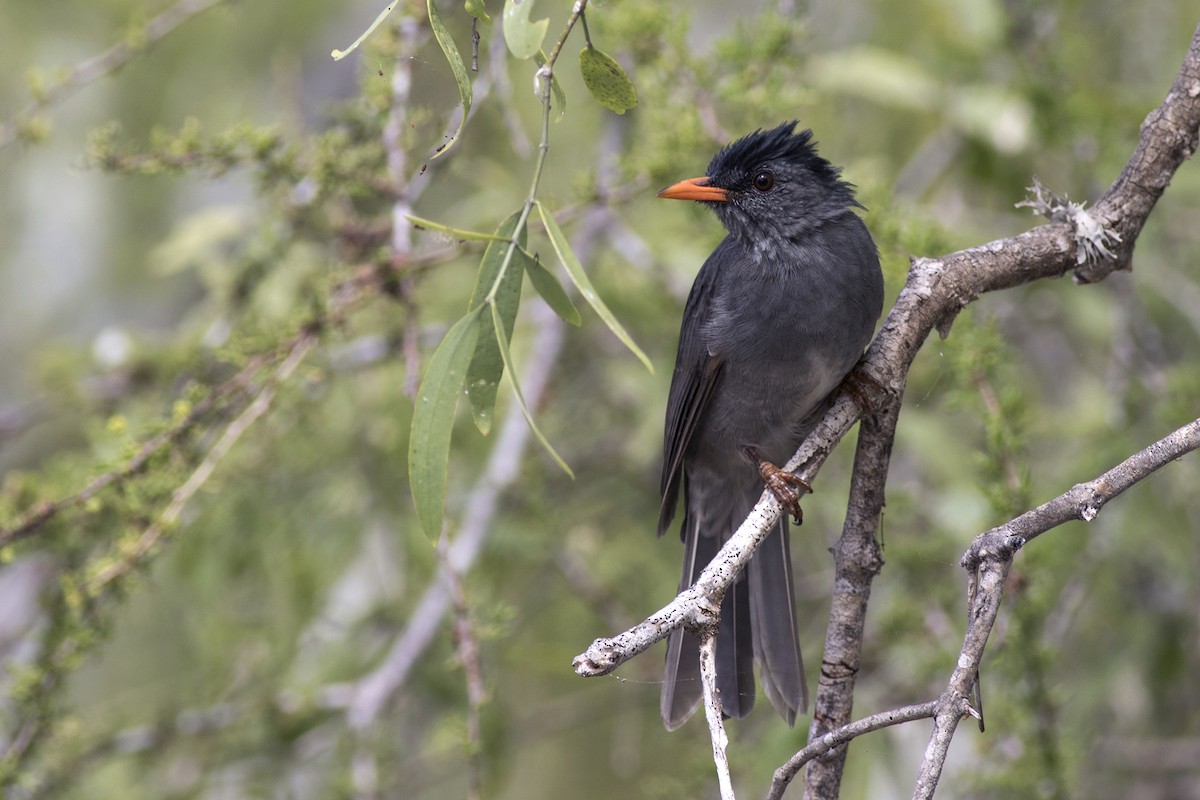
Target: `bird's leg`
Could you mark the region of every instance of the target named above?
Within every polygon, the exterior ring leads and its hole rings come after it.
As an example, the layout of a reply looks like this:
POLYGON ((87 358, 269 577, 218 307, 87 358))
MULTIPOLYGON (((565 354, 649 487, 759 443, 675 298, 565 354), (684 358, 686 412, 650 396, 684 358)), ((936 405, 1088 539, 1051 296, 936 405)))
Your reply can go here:
POLYGON ((797 525, 802 524, 803 515, 800 503, 801 496, 812 491, 810 484, 799 476, 781 469, 764 458, 755 446, 745 446, 743 450, 744 455, 754 463, 760 474, 766 487, 780 503, 786 512, 790 513, 797 525))

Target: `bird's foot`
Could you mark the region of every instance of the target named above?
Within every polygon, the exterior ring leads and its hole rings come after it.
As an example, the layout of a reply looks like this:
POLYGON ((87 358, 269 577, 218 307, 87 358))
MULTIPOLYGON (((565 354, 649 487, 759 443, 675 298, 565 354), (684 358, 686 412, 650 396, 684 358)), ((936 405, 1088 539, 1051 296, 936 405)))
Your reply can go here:
POLYGON ((865 416, 874 416, 876 409, 870 399, 869 394, 873 391, 885 394, 887 388, 865 370, 855 369, 845 376, 839 388, 852 399, 865 416))
POLYGON ((759 471, 765 486, 793 518, 796 525, 802 524, 803 515, 799 500, 804 494, 812 492, 811 485, 806 481, 793 473, 784 470, 763 458, 756 448, 751 446, 744 449, 745 454, 755 465, 759 471))

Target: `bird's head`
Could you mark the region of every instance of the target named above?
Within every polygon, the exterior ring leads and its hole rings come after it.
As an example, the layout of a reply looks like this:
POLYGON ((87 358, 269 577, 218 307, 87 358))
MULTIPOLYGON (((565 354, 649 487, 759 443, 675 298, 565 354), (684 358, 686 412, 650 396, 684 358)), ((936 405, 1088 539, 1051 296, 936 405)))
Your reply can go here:
POLYGON ((840 179, 840 170, 816 153, 811 129, 795 133, 797 122, 791 121, 768 131, 758 130, 724 147, 712 158, 705 176, 679 182, 658 192, 659 198, 696 200, 711 207, 731 234, 753 252, 769 253, 785 246, 787 241, 800 239, 829 219, 841 215, 850 207, 860 205, 854 198, 854 186, 840 179))

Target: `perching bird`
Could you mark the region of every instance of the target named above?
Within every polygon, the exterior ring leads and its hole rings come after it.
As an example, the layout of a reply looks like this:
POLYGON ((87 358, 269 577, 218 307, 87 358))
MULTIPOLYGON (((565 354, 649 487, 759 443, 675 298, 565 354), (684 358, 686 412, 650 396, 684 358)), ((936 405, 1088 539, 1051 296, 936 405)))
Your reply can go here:
MULTIPOLYGON (((876 246, 857 213, 854 186, 840 179, 840 170, 816 154, 810 129, 795 134, 795 120, 768 131, 759 130, 723 148, 710 163, 705 177, 682 181, 659 192, 659 198, 696 200, 713 209, 729 233, 700 269, 686 304, 666 416, 659 536, 670 526, 682 486, 684 512, 681 535, 685 546, 681 588, 689 587, 754 506, 765 483, 797 518, 803 481, 775 467, 790 458, 816 421, 825 401, 861 357, 882 309, 883 283, 876 246)), ((741 718, 754 704, 753 662, 758 662, 766 697, 790 726, 808 701, 798 638, 786 514, 723 597, 717 642, 717 685, 724 714, 741 718)), ((697 639, 680 628, 669 639, 660 711, 668 730, 681 726, 702 701, 697 639)))

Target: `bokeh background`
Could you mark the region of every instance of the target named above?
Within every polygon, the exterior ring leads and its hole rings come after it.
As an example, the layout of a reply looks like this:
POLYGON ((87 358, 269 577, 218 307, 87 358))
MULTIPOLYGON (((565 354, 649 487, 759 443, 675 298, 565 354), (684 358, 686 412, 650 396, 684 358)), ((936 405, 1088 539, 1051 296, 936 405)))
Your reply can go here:
MULTIPOLYGON (((479 435, 461 412, 450 460, 447 541, 473 532, 480 547, 460 585, 479 670, 465 667, 448 617, 420 618, 440 558, 414 519, 405 470, 412 388, 421 362, 464 308, 482 249, 415 231, 396 261, 388 148, 421 217, 489 231, 526 197, 541 129, 531 64, 506 57, 496 23, 483 23, 476 106, 459 144, 432 161, 459 100, 444 59, 411 3, 346 61, 330 60, 368 25, 383 3, 213 3, 110 74, 58 94, 71 68, 117 45, 143 46, 147 20, 202 3, 5 0, 0 9, 0 528, 122 466, 257 357, 275 365, 307 323, 325 320, 319 341, 149 554, 128 554, 267 375, 263 373, 136 473, 0 550, 0 655, 5 661, 1 775, 9 796, 71 798, 462 798, 477 776, 483 797, 716 797, 706 729, 699 720, 668 736, 657 717, 661 651, 643 655, 606 680, 576 678, 569 663, 593 639, 640 619, 673 596, 681 548, 673 536, 654 540, 662 418, 682 304, 694 273, 723 232, 703 209, 654 201, 658 187, 699 173, 726 139, 797 117, 860 190, 895 298, 911 255, 934 255, 1019 232, 1039 222, 1015 206, 1034 176, 1075 200, 1095 199, 1116 176, 1136 142, 1139 123, 1167 92, 1200 16, 1185 0, 737 3, 610 0, 588 6, 591 39, 623 64, 639 90, 639 106, 618 118, 590 99, 574 66, 582 31, 573 32, 558 70, 567 112, 552 128, 540 199, 556 211, 600 292, 656 366, 650 375, 591 312, 565 332, 528 291, 512 344, 520 371, 549 370, 536 418, 577 476, 569 480, 535 444, 479 435), (425 623, 433 635, 366 724, 346 707, 407 631, 425 623), (392 280, 368 281, 357 301, 330 318, 339 286, 400 264, 392 280), (87 581, 116 562, 120 577, 90 595, 87 581), (394 104, 397 69, 412 79, 402 108, 394 104), (470 678, 481 677, 485 702, 469 702, 470 678)), ((965 584, 957 561, 973 535, 1069 488, 1196 417, 1200 394, 1200 170, 1185 163, 1139 238, 1133 270, 1092 286, 1044 282, 980 300, 917 357, 905 400, 882 528, 887 565, 875 584, 856 711, 864 714, 937 696, 961 645, 965 584)), ((1200 798, 1200 471, 1193 455, 1126 493, 1092 523, 1063 526, 1020 553, 984 670, 989 731, 960 730, 941 792, 949 798, 1200 798)), ((810 671, 819 664, 832 570, 828 548, 840 531, 852 449, 844 445, 823 470, 794 543, 802 633, 810 671)), ((868 736, 851 746, 843 797, 908 797, 928 731, 924 722, 868 736)), ((752 797, 805 738, 764 709, 730 728, 736 787, 752 797)), ((470 19, 455 2, 441 10, 461 49, 470 49, 470 19)), ((569 4, 540 0, 556 39, 569 4)), ((535 228, 530 247, 552 262, 549 242, 535 228)), ((502 385, 498 421, 510 412, 511 393, 502 385)))

